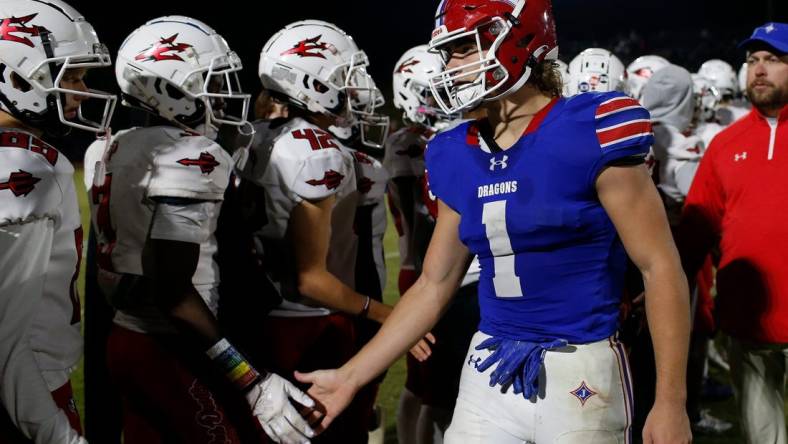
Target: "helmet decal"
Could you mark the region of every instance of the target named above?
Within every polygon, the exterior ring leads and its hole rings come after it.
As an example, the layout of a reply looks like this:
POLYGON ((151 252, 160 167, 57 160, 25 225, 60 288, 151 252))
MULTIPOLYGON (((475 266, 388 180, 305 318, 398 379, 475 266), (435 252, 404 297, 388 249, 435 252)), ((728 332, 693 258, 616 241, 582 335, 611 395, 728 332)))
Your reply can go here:
POLYGON ((161 38, 158 42, 153 44, 139 53, 134 59, 141 62, 150 61, 156 62, 170 60, 183 61, 183 59, 177 54, 185 51, 193 46, 185 43, 175 43, 179 33, 176 33, 168 38, 161 38))
POLYGON ((29 22, 39 14, 35 13, 26 16, 17 18, 18 17, 5 18, 0 21, 0 40, 20 43, 28 46, 32 48, 36 46, 34 44, 28 37, 17 35, 18 34, 26 34, 32 36, 39 36, 41 28, 34 26, 26 26, 28 22, 29 22))
POLYGON ((300 41, 292 48, 281 53, 281 55, 285 55, 294 54, 300 57, 317 57, 325 59, 325 56, 319 51, 328 50, 329 48, 328 44, 319 41, 322 35, 317 35, 317 36, 300 41), (316 52, 309 52, 311 51, 318 51, 316 52))

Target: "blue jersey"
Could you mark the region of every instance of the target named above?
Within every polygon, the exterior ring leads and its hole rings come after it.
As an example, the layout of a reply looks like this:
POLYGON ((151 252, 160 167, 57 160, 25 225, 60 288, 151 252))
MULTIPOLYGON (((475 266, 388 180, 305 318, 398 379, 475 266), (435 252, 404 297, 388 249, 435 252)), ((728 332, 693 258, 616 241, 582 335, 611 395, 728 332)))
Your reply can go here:
POLYGON ((560 338, 573 343, 589 343, 609 337, 616 332, 626 263, 626 254, 612 222, 599 201, 595 187, 596 178, 605 167, 613 163, 646 156, 653 141, 649 113, 634 100, 619 93, 587 93, 568 98, 557 99, 539 113, 521 138, 506 151, 496 148, 492 137, 480 138, 479 129, 486 121, 467 122, 436 136, 425 152, 430 191, 461 216, 459 238, 481 260, 479 299, 481 314, 480 330, 490 335, 538 342, 560 338))

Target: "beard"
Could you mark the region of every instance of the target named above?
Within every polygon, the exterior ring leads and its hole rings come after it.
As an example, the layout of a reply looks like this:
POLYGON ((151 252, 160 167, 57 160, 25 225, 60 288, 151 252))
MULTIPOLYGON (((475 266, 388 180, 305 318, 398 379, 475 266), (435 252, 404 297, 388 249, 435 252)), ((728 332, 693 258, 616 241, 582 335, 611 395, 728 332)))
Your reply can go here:
POLYGON ((769 87, 759 91, 754 89, 752 84, 747 86, 747 95, 752 104, 757 108, 762 109, 779 109, 783 107, 788 100, 788 90, 784 87, 779 87, 773 83, 764 81, 760 81, 760 85, 765 85, 769 87))

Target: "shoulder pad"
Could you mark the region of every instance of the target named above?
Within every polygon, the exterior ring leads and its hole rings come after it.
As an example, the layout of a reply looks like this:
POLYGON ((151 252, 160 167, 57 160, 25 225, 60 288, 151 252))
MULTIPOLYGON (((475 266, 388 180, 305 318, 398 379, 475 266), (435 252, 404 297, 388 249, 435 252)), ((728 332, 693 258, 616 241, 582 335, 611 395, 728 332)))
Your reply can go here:
MULTIPOLYGON (((233 163, 232 157, 218 144, 200 135, 193 135, 171 127, 162 130, 170 138, 161 140, 153 151, 151 160, 153 169, 148 187, 148 197, 178 197, 202 200, 222 200, 225 190, 228 185, 233 163)), ((125 142, 119 139, 121 145, 125 142)))
POLYGON ((355 189, 355 169, 352 156, 341 148, 341 144, 329 133, 301 119, 294 119, 283 126, 275 140, 269 166, 276 169, 285 187, 299 199, 319 200, 335 194, 341 197, 347 189, 355 189))
MULTIPOLYGON (((61 184, 60 180, 72 180, 74 176, 68 175, 74 170, 64 166, 62 173, 56 169, 55 164, 63 162, 50 163, 46 156, 28 149, 21 149, 17 147, 2 146, 0 150, 0 225, 14 224, 36 219, 51 217, 56 217, 59 213, 59 208, 63 201, 63 190, 67 184, 61 184)), ((52 155, 50 159, 56 156, 52 155)))

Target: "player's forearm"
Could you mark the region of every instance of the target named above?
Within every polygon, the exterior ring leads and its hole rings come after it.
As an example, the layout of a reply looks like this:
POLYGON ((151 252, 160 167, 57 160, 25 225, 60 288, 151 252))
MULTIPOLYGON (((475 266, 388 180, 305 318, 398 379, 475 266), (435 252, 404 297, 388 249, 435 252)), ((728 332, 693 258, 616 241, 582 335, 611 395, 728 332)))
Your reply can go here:
POLYGON ((192 286, 173 304, 166 307, 167 313, 181 333, 193 338, 203 348, 210 347, 222 338, 216 319, 199 294, 192 286))
POLYGON ((690 308, 687 281, 676 259, 656 264, 648 270, 643 271, 646 295, 646 308, 648 323, 654 347, 657 377, 656 386, 656 402, 684 403, 686 399, 686 373, 690 326, 690 308))
POLYGON ((171 319, 180 332, 196 342, 203 348, 209 348, 222 338, 215 317, 193 285, 192 280, 199 258, 200 245, 194 243, 168 240, 150 239, 146 247, 148 253, 143 262, 143 268, 146 275, 151 277, 153 284, 154 300, 160 311, 171 319))
MULTIPOLYGON (((299 273, 299 293, 315 301, 328 308, 341 311, 352 315, 356 315, 362 312, 367 301, 367 297, 356 292, 342 282, 327 270, 311 269, 299 273)), ((390 314, 392 309, 389 305, 370 299, 368 311, 366 317, 382 324, 390 314)))
POLYGON ((359 388, 366 384, 389 367, 427 333, 437 322, 450 300, 456 285, 432 284, 422 276, 402 297, 378 333, 358 354, 342 367, 343 374, 359 388))

